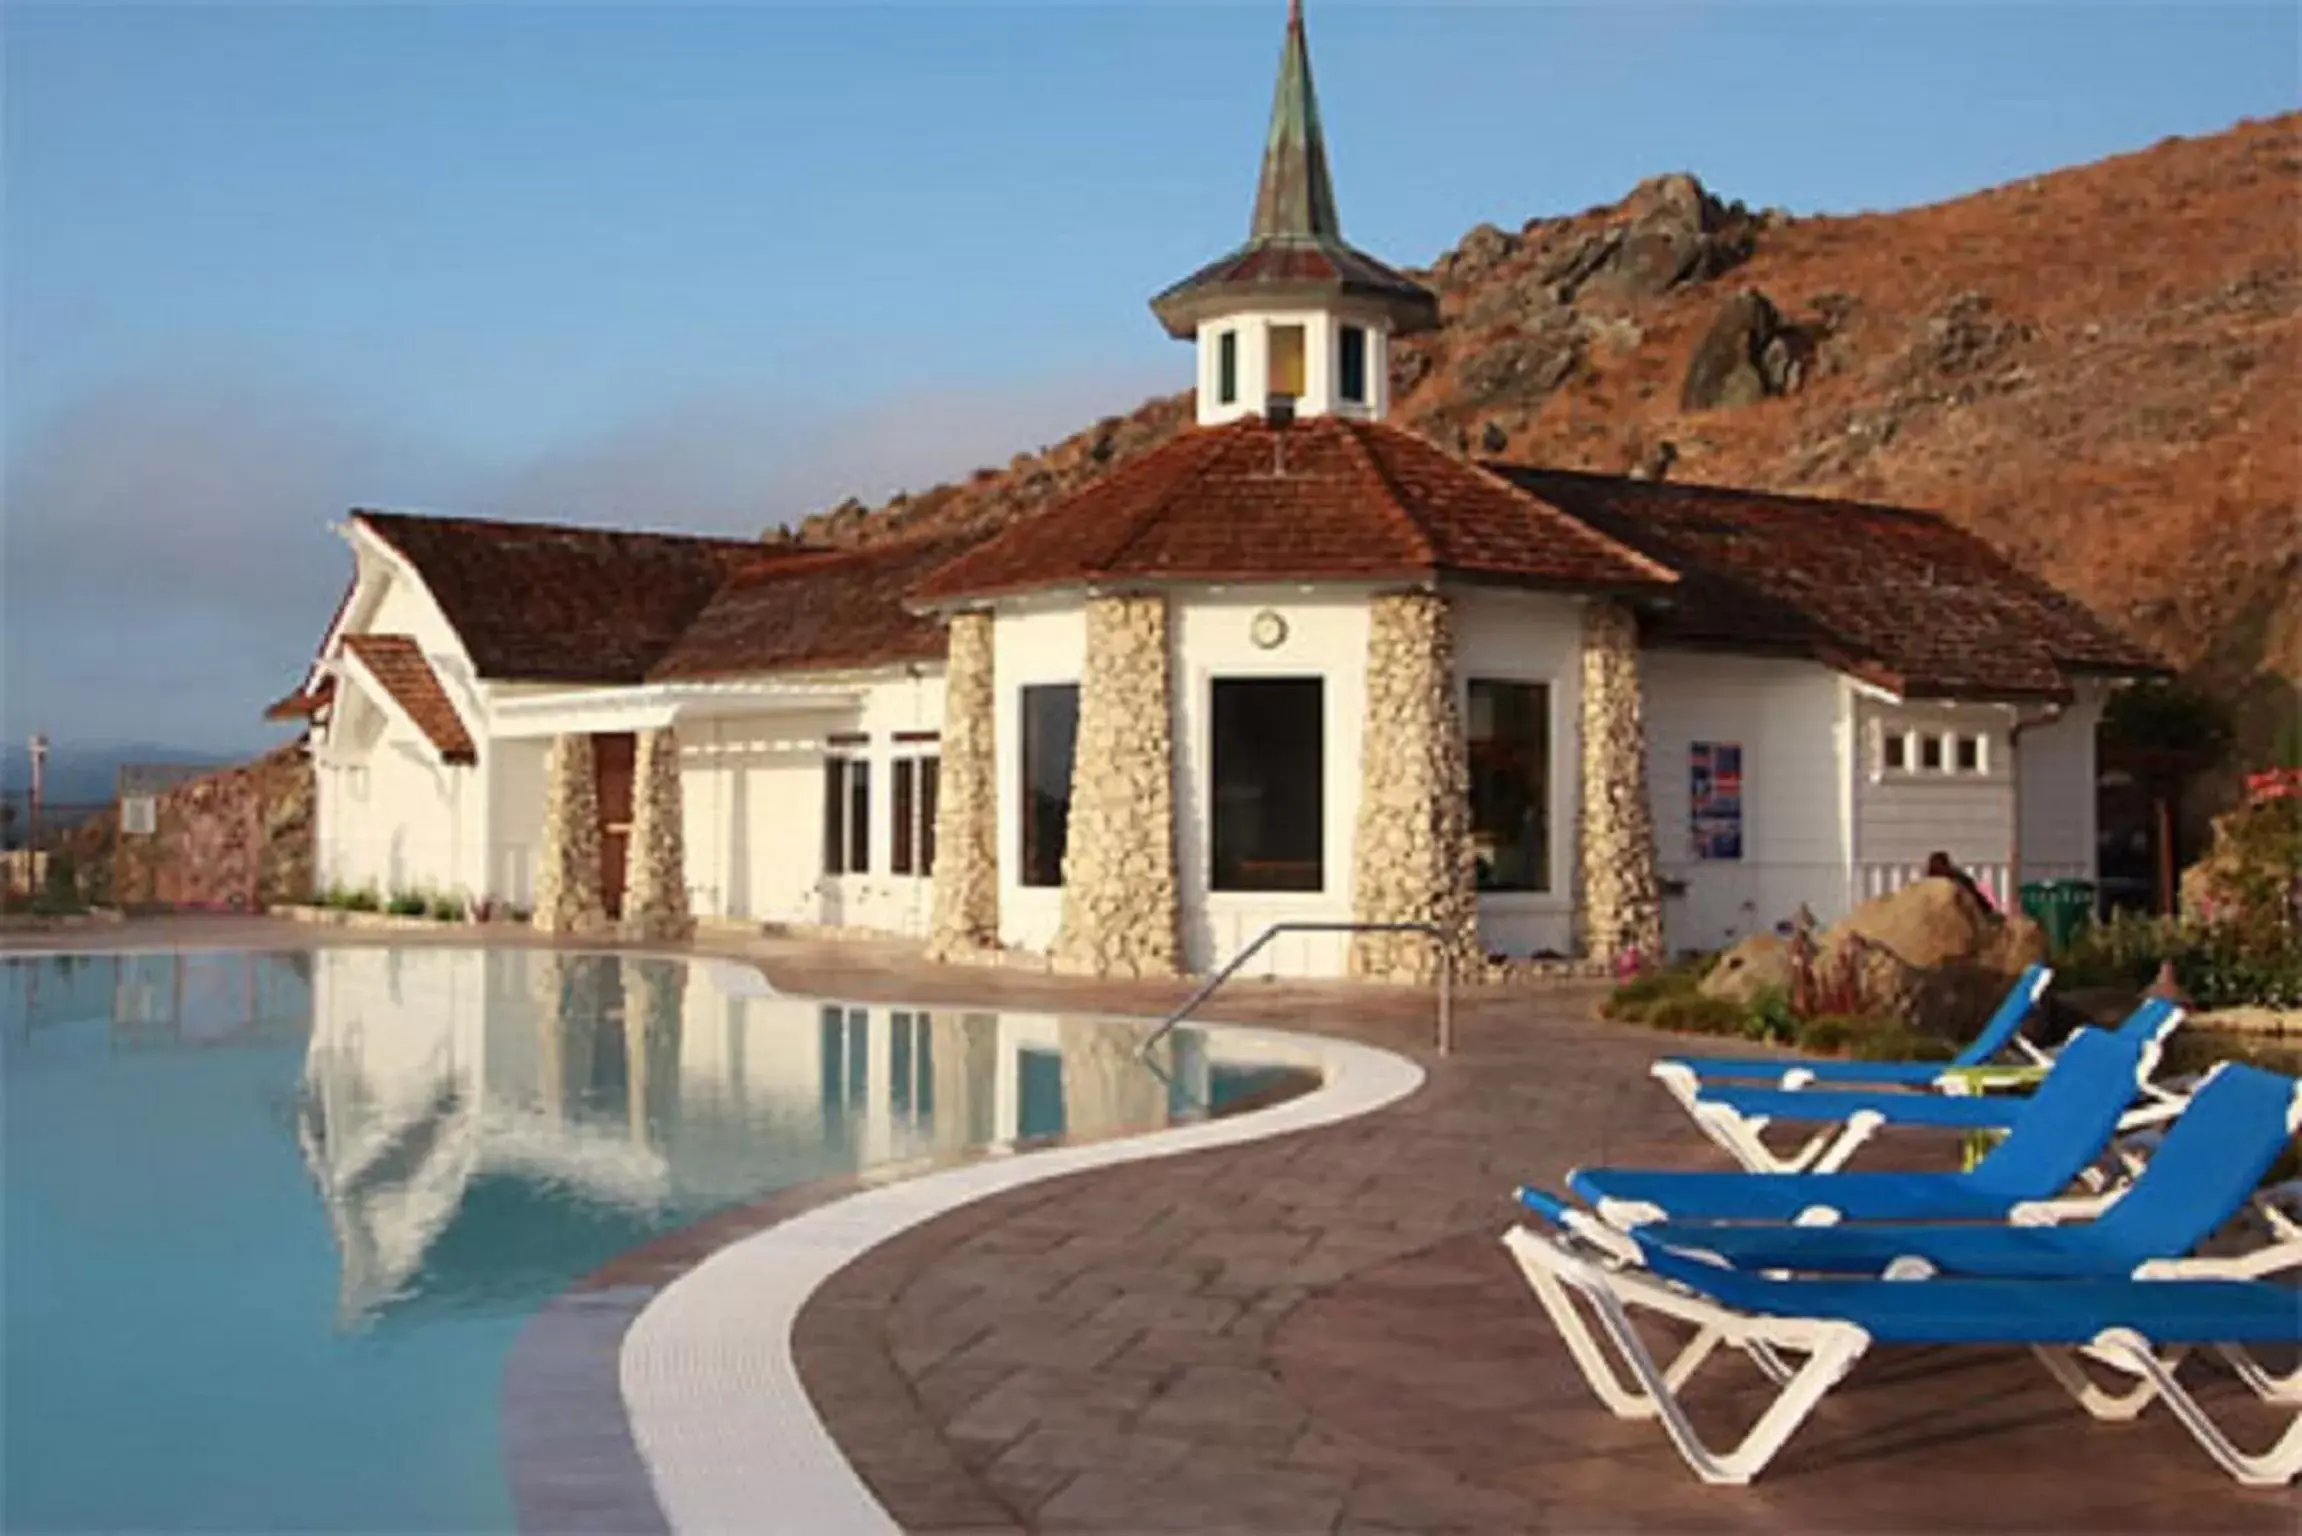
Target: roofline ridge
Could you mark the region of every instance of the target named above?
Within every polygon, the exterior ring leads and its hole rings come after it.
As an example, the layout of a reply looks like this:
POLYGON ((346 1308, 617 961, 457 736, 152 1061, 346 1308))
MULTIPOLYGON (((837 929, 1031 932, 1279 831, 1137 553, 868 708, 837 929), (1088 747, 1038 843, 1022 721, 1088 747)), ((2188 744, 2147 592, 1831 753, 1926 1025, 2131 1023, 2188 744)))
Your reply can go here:
POLYGON ((762 540, 665 528, 644 528, 509 518, 497 516, 354 506, 345 515, 355 520, 394 522, 420 522, 550 533, 575 533, 627 538, 635 537, 731 548, 772 548, 762 540))
MULTIPOLYGON (((1605 547, 1609 552, 1656 574, 1661 582, 1675 586, 1683 579, 1678 570, 1595 527, 1576 514, 1538 495, 1477 459, 1460 460, 1472 472, 1509 494, 1522 499, 1541 511, 1570 524, 1605 547)), ((1429 451, 1446 455, 1437 445, 1417 434, 1398 428, 1389 428, 1429 451)), ((1377 426, 1389 426, 1385 423, 1368 423, 1377 426)))

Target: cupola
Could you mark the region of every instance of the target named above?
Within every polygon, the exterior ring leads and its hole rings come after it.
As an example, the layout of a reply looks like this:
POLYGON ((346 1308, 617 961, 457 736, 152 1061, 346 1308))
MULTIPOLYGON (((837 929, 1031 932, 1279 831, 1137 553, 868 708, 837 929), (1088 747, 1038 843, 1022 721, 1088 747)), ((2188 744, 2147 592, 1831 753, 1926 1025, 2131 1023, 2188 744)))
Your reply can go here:
POLYGON ((1243 245, 1154 297, 1151 308, 1172 337, 1195 340, 1198 355, 1197 420, 1205 426, 1263 413, 1381 419, 1388 408, 1390 338, 1436 327, 1438 301, 1430 291, 1346 243, 1341 235, 1312 79, 1300 0, 1292 0, 1249 237, 1243 245))

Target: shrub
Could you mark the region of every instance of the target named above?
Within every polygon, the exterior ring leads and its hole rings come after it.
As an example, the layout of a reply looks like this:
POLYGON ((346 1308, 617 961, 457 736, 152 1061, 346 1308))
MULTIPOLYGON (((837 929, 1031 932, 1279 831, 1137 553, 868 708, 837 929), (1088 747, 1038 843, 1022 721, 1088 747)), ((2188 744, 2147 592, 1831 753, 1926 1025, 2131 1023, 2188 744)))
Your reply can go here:
POLYGON ((1750 1015, 1747 1009, 1731 1001, 1700 996, 1690 990, 1658 999, 1648 1006, 1643 1021, 1653 1027, 1687 1033, 1714 1035, 1737 1035, 1745 1033, 1750 1015))
POLYGON ((354 912, 374 912, 380 909, 381 903, 380 897, 373 887, 365 887, 346 892, 342 905, 344 910, 354 912))
POLYGON ((430 916, 436 921, 450 922, 459 920, 464 914, 463 905, 456 898, 446 895, 432 897, 428 908, 430 916))
POLYGON ((403 892, 393 895, 384 907, 390 915, 409 917, 425 916, 428 908, 428 899, 420 893, 412 892, 403 892))
POLYGON ((1666 999, 1693 996, 1710 963, 1710 956, 1692 956, 1624 981, 1600 1006, 1602 1017, 1628 1022, 1648 1022, 1648 1014, 1656 1004, 1666 999))
POLYGON ((1779 987, 1769 987, 1758 991, 1746 1013, 1741 1032, 1751 1040, 1785 1044, 1797 1036, 1798 1020, 1793 1010, 1789 990, 1779 987))

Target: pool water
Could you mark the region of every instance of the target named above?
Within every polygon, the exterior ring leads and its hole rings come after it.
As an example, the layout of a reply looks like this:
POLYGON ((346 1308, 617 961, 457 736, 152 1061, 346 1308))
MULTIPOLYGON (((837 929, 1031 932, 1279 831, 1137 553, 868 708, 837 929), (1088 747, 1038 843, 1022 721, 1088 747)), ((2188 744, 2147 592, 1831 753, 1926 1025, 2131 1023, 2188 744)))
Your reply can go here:
POLYGON ((1143 1062, 1141 1022, 866 1006, 766 995, 753 974, 720 964, 529 951, 345 948, 281 954, 174 953, 0 961, 0 1067, 5 1107, 0 1184, 0 1526, 33 1530, 487 1530, 513 1524, 498 1422, 506 1357, 536 1306, 620 1252, 739 1201, 859 1168, 1045 1137, 1158 1128, 1301 1085, 1303 1073, 1268 1060, 1228 1059, 1221 1034, 1179 1029, 1143 1062))

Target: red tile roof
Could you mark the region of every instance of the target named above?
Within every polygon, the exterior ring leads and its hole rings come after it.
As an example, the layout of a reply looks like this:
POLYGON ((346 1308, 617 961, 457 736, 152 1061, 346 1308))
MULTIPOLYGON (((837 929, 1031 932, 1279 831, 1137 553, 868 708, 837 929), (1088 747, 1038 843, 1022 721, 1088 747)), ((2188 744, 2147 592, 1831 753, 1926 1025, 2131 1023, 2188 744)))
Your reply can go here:
POLYGON ((731 578, 707 603, 674 646, 649 673, 651 680, 696 679, 772 670, 820 670, 942 659, 946 646, 943 623, 904 606, 907 589, 975 540, 947 535, 796 558, 769 558, 731 578))
POLYGON ((262 717, 269 720, 310 719, 333 700, 335 688, 334 678, 323 676, 314 687, 301 686, 266 707, 262 717))
POLYGON ((478 761, 473 740, 427 659, 413 637, 393 634, 359 634, 344 637, 344 648, 353 654, 424 734, 447 764, 468 764, 478 761))
POLYGON ((736 572, 774 556, 758 542, 360 510, 352 514, 411 562, 465 644, 478 675, 487 679, 576 683, 636 683, 668 653, 713 594, 736 572))
POLYGON ((1669 586, 1671 571, 1577 522, 1486 470, 1452 458, 1420 438, 1386 425, 1321 417, 1278 426, 1257 418, 1191 431, 1127 463, 1045 512, 1009 526, 920 582, 911 596, 927 606, 1047 587, 1168 580, 1412 579, 1454 574, 1566 589, 1645 591, 1669 586))
POLYGON ((2138 675, 2164 671, 2164 662, 1978 538, 1932 513, 1867 504, 1499 465, 1496 471, 1559 509, 1677 569, 1683 578, 1648 628, 1655 639, 1806 655, 1908 697, 2067 697, 2078 674, 2138 675))

